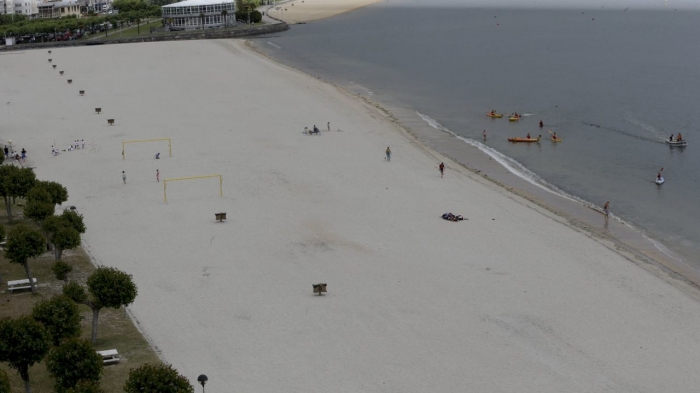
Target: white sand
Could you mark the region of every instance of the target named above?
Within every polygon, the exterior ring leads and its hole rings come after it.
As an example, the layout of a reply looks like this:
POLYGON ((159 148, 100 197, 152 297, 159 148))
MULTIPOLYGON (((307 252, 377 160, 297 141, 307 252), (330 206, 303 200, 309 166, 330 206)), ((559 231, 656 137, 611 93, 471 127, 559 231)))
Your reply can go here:
POLYGON ((381 0, 293 0, 278 4, 267 11, 269 15, 289 23, 306 22, 326 18, 337 15, 383 1, 381 0))
POLYGON ((8 137, 33 155, 39 178, 59 181, 69 187, 70 201, 85 217, 87 247, 97 263, 115 266, 134 275, 140 294, 131 309, 164 358, 194 382, 201 372, 209 376, 208 392, 695 392, 700 384, 700 306, 693 291, 668 278, 659 277, 520 199, 477 178, 448 161, 444 180, 436 169, 442 159, 413 142, 376 112, 317 80, 287 69, 248 51, 240 41, 217 40, 53 49, 52 59, 67 73, 63 77, 50 67, 45 50, 0 55, 1 95, 11 103, 0 111, 3 141, 8 137), (218 196, 218 180, 211 179, 168 184, 168 204, 163 204, 163 186, 155 181, 156 168, 164 178, 210 174, 224 175, 224 198, 218 196), (122 162, 121 140, 172 137, 174 157, 169 158, 164 143, 129 146, 122 162), (52 141, 65 147, 74 139, 86 139, 87 149, 50 157, 52 141), (303 127, 315 124, 324 129, 327 120, 335 131, 316 136, 302 135, 303 127), (439 219, 445 210, 464 215, 470 220, 454 224, 439 219), (312 283, 327 282, 329 293, 321 298, 311 294, 312 283), (228 212, 226 223, 214 222, 214 212, 228 212), (395 152, 390 163, 383 161, 387 145, 395 152), (121 170, 128 174, 128 184, 122 184, 121 170), (162 160, 151 158, 159 150, 162 160))

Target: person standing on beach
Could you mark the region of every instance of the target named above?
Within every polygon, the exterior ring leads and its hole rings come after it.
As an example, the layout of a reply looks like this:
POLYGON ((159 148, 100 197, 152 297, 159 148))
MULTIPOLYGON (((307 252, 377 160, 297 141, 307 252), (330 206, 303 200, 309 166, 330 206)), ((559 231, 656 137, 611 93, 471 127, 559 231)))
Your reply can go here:
POLYGON ((391 157, 391 152, 390 147, 387 147, 386 152, 386 160, 389 161, 390 161, 391 157))
POLYGON ((439 164, 439 169, 441 176, 442 179, 444 175, 444 169, 445 167, 443 162, 441 162, 440 166, 439 164))
POLYGON ((609 207, 610 203, 611 202, 607 201, 606 202, 604 205, 603 209, 606 216, 606 217, 609 216, 609 207))
POLYGON ((126 176, 125 171, 122 171, 122 175, 123 183, 126 184, 126 176))
POLYGON ((331 131, 330 124, 330 122, 328 122, 327 125, 327 130, 330 131, 331 131))
POLYGON ((156 173, 156 177, 158 183, 159 181, 159 171, 157 168, 156 173))

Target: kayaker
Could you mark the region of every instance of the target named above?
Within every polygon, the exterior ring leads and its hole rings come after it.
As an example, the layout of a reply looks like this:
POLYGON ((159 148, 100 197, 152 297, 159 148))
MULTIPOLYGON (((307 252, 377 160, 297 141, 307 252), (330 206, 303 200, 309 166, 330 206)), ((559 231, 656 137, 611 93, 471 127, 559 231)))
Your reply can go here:
POLYGON ((543 127, 543 123, 540 119, 539 123, 539 127, 542 128, 543 127))
POLYGON ((661 181, 659 180, 661 180, 661 175, 659 171, 657 174, 657 180, 661 181))
POLYGON ((556 133, 555 131, 552 135, 552 139, 555 140, 559 139, 558 138, 556 133))
POLYGON ((526 135, 526 139, 531 139, 531 137, 529 133, 526 135))
POLYGON ((673 135, 672 133, 669 139, 670 142, 674 141, 673 140, 673 135))
POLYGON ((682 136, 680 132, 679 132, 676 138, 677 143, 678 142, 682 141, 682 136))

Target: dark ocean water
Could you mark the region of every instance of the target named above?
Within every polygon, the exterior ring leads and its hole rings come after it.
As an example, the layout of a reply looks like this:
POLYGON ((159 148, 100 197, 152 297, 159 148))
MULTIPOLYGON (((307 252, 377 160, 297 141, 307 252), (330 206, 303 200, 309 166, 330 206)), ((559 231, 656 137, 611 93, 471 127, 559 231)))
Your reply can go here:
POLYGON ((487 145, 518 162, 539 177, 567 193, 600 206, 609 199, 615 213, 673 249, 700 252, 700 40, 700 12, 684 10, 525 9, 449 7, 440 0, 392 0, 333 18, 292 27, 287 33, 258 40, 258 47, 281 61, 338 84, 364 90, 374 101, 415 111, 434 120, 456 134, 480 141, 482 129, 488 131, 487 145), (548 129, 559 134, 564 141, 555 145, 547 140, 537 145, 510 144, 506 137, 547 134, 548 129), (485 115, 491 108, 503 113, 519 112, 527 115, 519 123, 489 119, 485 115), (690 144, 684 149, 670 148, 663 141, 679 131, 690 144), (652 182, 661 167, 667 183, 659 187, 652 182), (544 130, 538 127, 539 119, 545 123, 544 130))

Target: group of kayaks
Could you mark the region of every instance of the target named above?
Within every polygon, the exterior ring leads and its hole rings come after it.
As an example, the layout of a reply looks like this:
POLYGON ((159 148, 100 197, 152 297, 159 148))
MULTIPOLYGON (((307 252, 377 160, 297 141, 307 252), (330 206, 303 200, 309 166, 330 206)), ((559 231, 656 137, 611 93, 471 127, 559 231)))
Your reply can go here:
MULTIPOLYGON (((539 143, 543 138, 539 134, 537 138, 533 138, 528 134, 526 138, 519 137, 515 137, 507 138, 509 142, 537 143, 539 143)), ((486 115, 491 118, 502 118, 504 115, 492 110, 486 115)), ((555 134, 550 131, 549 132, 551 136, 549 141, 553 142, 562 142, 562 139, 555 134)), ((509 121, 518 121, 523 117, 515 112, 509 116, 509 121)), ((541 120, 539 123, 540 128, 544 127, 541 120)))
MULTIPOLYGON (((514 114, 512 114, 508 117, 510 122, 517 121, 518 121, 523 117, 515 112, 514 114)), ((498 113, 494 111, 490 111, 492 112, 487 113, 487 116, 493 118, 502 118, 505 116, 502 114, 498 113)))

